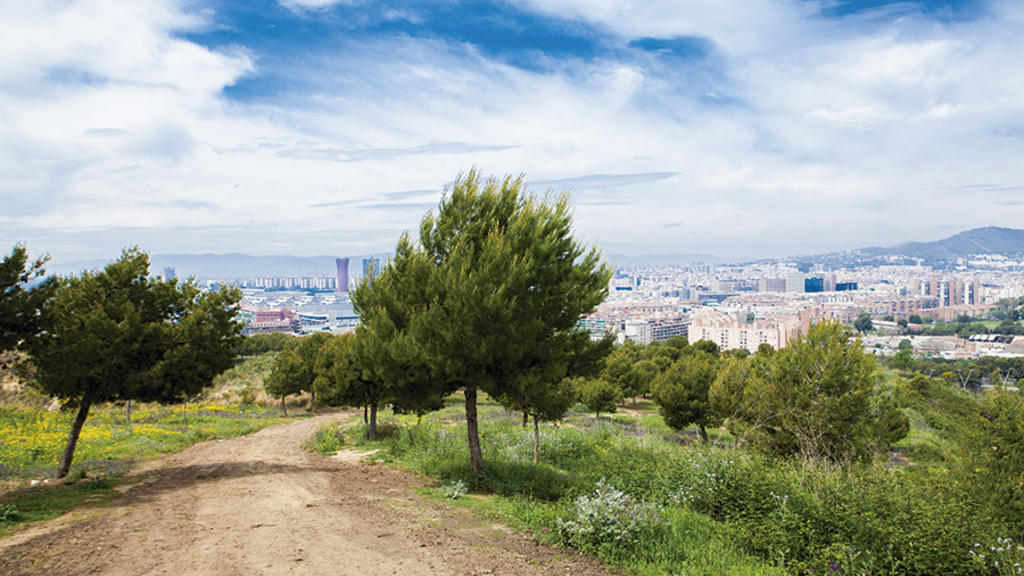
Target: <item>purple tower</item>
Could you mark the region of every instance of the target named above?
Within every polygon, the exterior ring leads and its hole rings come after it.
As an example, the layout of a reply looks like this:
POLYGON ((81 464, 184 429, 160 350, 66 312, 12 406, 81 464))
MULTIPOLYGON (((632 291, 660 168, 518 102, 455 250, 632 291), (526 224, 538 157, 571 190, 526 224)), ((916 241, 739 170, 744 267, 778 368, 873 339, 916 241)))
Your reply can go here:
POLYGON ((340 293, 347 293, 349 285, 349 258, 336 258, 337 274, 337 278, 336 291, 340 293))

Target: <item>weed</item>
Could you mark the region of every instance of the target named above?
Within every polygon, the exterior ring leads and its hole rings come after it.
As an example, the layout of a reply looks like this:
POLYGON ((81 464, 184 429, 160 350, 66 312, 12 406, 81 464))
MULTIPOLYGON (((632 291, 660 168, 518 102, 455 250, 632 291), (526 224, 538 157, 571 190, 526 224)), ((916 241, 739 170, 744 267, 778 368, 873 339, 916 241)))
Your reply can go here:
POLYGON ((21 516, 17 506, 11 503, 0 503, 0 525, 4 525, 16 521, 21 516))
POLYGON ((305 446, 309 449, 321 455, 334 455, 344 447, 344 435, 340 424, 336 423, 331 423, 323 426, 318 430, 311 441, 305 446))
POLYGON ((446 483, 439 488, 441 495, 449 499, 456 500, 467 494, 468 490, 467 485, 461 479, 446 483))
POLYGON ((566 542, 582 550, 594 550, 606 546, 629 546, 634 544, 642 533, 658 523, 660 519, 658 507, 642 502, 637 501, 627 493, 616 489, 603 478, 597 482, 594 492, 576 497, 569 519, 556 521, 556 527, 566 542))

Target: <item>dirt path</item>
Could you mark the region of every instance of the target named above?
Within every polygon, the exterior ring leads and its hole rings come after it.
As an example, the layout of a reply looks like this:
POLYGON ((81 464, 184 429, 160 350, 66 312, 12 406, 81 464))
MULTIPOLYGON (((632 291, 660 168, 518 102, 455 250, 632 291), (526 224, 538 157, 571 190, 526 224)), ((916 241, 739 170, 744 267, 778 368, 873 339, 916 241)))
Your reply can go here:
POLYGON ((409 488, 423 484, 423 479, 394 469, 309 454, 299 447, 324 423, 339 416, 327 415, 270 428, 246 437, 204 443, 147 465, 147 479, 99 510, 54 520, 35 530, 0 540, 0 575, 104 574, 113 575, 224 575, 331 574, 355 575, 484 574, 511 575, 572 574, 588 575, 607 574, 601 566, 563 551, 539 547, 527 538, 486 522, 469 512, 418 497, 409 488))

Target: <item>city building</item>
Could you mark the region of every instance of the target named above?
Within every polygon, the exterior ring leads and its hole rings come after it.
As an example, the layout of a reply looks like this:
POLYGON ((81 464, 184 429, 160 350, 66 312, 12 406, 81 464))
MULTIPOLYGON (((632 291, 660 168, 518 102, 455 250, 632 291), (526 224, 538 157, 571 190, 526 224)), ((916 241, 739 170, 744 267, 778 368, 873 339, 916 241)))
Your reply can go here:
POLYGON ((340 293, 347 293, 349 289, 349 258, 345 257, 346 258, 336 258, 336 267, 337 271, 336 286, 336 291, 340 293))
POLYGON ((243 334, 261 334, 281 332, 298 334, 303 330, 299 316, 287 308, 243 308, 239 316, 246 324, 243 330, 243 334))

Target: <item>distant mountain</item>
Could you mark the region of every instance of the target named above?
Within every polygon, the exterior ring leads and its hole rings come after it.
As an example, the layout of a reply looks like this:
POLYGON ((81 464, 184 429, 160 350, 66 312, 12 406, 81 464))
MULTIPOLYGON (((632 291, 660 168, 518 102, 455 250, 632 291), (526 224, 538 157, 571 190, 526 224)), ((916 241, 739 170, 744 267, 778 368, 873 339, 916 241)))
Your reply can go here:
MULTIPOLYGON (((800 264, 822 264, 832 267, 896 264, 923 264, 940 268, 956 265, 958 259, 978 255, 1001 255, 1011 259, 1024 260, 1024 229, 985 227, 962 232, 945 239, 932 242, 910 242, 888 247, 871 247, 832 253, 767 260, 792 262, 800 264)), ((321 255, 304 257, 284 255, 259 256, 237 253, 224 254, 151 254, 151 272, 158 275, 167 267, 174 268, 178 277, 194 276, 200 279, 238 279, 265 276, 332 276, 336 274, 335 256, 321 255)), ((617 267, 688 265, 695 263, 716 264, 736 264, 742 260, 705 254, 684 254, 652 254, 633 256, 606 253, 605 260, 617 267)), ((83 270, 102 268, 110 260, 92 260, 47 264, 47 271, 57 274, 76 274, 83 270)), ((374 257, 383 259, 391 254, 350 255, 350 278, 361 275, 363 258, 374 257)))
MULTIPOLYGON (((306 257, 282 255, 256 256, 238 253, 223 254, 151 254, 151 274, 161 274, 166 267, 174 268, 177 276, 183 278, 194 276, 200 279, 222 279, 253 278, 263 276, 285 277, 290 276, 334 276, 336 272, 335 256, 319 255, 306 257)), ((82 270, 103 268, 110 260, 93 260, 50 264, 46 267, 49 272, 57 274, 76 274, 82 270)), ((362 271, 362 259, 372 255, 350 256, 350 276, 360 275, 362 271)), ((373 254, 377 258, 384 258, 385 254, 373 254)))
POLYGON ((957 260, 979 255, 998 255, 1013 259, 1024 259, 1024 230, 1018 229, 994 227, 985 227, 968 230, 943 239, 931 242, 910 242, 888 247, 872 247, 812 256, 789 258, 785 260, 840 265, 914 264, 919 263, 936 267, 944 267, 957 264, 957 260))

